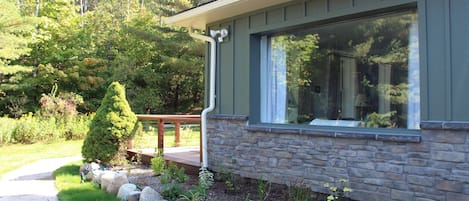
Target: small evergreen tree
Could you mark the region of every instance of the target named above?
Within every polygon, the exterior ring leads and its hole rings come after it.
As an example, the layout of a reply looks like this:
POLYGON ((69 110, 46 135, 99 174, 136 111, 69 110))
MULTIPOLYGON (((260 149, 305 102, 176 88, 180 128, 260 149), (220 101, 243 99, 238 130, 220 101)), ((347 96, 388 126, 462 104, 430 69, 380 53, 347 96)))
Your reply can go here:
POLYGON ((99 161, 106 165, 112 165, 121 164, 125 159, 127 148, 127 141, 133 136, 137 121, 137 117, 131 110, 125 96, 125 90, 123 86, 117 82, 113 82, 108 88, 104 98, 90 126, 90 131, 89 131, 82 147, 82 155, 86 162, 99 161))

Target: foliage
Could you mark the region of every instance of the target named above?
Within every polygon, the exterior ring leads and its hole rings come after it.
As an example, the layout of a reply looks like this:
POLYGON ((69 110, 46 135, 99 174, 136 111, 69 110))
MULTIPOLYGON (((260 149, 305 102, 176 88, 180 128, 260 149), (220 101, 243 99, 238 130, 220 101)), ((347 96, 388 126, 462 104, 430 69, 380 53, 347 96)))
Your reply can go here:
POLYGON ((95 112, 105 93, 106 87, 113 81, 119 81, 127 86, 129 90, 128 96, 130 105, 139 113, 191 113, 194 108, 201 108, 203 99, 203 68, 204 44, 189 37, 186 29, 164 26, 161 21, 167 16, 196 5, 199 1, 193 0, 170 1, 166 0, 148 1, 99 1, 91 0, 80 2, 64 0, 37 1, 29 0, 15 1, 1 0, 0 13, 0 34, 3 39, 0 43, 13 41, 7 53, 15 53, 4 57, 0 50, 0 115, 18 117, 29 112, 37 112, 41 94, 47 94, 56 83, 60 88, 56 94, 74 93, 83 97, 84 104, 76 108, 79 113, 95 112))
POLYGON ((239 187, 235 182, 235 178, 233 172, 230 171, 226 169, 227 168, 223 166, 219 166, 219 171, 215 173, 215 179, 218 181, 223 181, 225 186, 225 192, 228 193, 234 193, 237 189, 239 187))
POLYGON ((169 177, 170 181, 176 181, 177 183, 181 183, 185 182, 188 178, 184 171, 185 171, 183 167, 179 167, 173 163, 171 162, 168 163, 168 168, 163 171, 165 175, 166 175, 169 177))
POLYGON ((257 189, 259 200, 267 200, 268 197, 270 193, 271 187, 271 182, 269 181, 264 181, 261 176, 257 181, 257 189))
POLYGON ((29 144, 39 142, 48 142, 60 140, 75 140, 84 139, 89 127, 93 115, 78 115, 65 121, 65 119, 52 117, 45 117, 38 114, 35 115, 31 114, 24 115, 18 119, 13 119, 5 117, 0 119, 1 126, 0 127, 0 144, 21 143, 29 144))
POLYGON ((365 126, 368 127, 374 128, 391 127, 395 127, 394 123, 393 125, 392 117, 396 112, 397 111, 392 111, 382 114, 381 114, 374 112, 368 115, 365 120, 365 126))
POLYGON ((311 201, 310 191, 308 187, 305 185, 304 181, 301 182, 293 184, 295 185, 290 185, 288 186, 289 194, 289 201, 311 201))
POLYGON ((324 184, 324 186, 329 192, 329 196, 327 197, 327 201, 344 201, 351 200, 344 196, 353 191, 350 187, 347 187, 347 184, 348 180, 343 178, 342 178, 334 185, 332 185, 328 183, 324 184))
POLYGON ((181 199, 189 201, 203 201, 208 199, 208 191, 213 184, 214 182, 214 174, 206 169, 205 167, 201 167, 199 171, 199 179, 198 184, 190 189, 180 196, 181 199))
POLYGON ((163 173, 165 165, 165 161, 163 157, 163 156, 159 155, 161 156, 153 157, 151 160, 151 167, 155 175, 159 175, 163 173))
MULTIPOLYGON (((133 148, 138 149, 143 148, 154 147, 158 137, 157 128, 151 126, 155 122, 140 121, 143 125, 143 132, 139 135, 134 136, 134 143, 133 148)), ((200 142, 200 132, 198 128, 186 129, 181 128, 180 139, 180 146, 199 146, 200 142)), ((164 137, 164 147, 172 147, 176 146, 175 141, 175 128, 165 128, 164 137)))
POLYGON ((206 200, 206 196, 204 195, 204 191, 201 187, 200 185, 197 185, 180 195, 180 199, 188 201, 202 201, 206 200))
POLYGON ((0 36, 3 40, 0 40, 0 47, 2 47, 0 50, 0 68, 2 69, 12 60, 18 59, 20 56, 28 54, 31 50, 28 46, 29 43, 33 42, 31 33, 34 29, 34 20, 28 17, 22 16, 19 10, 15 5, 13 1, 7 0, 0 0, 0 36))
POLYGON ((198 185, 199 197, 204 198, 204 199, 208 197, 207 193, 211 186, 213 185, 214 181, 214 177, 213 173, 206 169, 208 168, 205 167, 201 167, 199 173, 199 180, 198 185))
POLYGON ((171 200, 175 200, 180 197, 183 193, 183 191, 181 185, 176 183, 165 183, 167 184, 163 184, 161 188, 161 194, 162 196, 171 200))
POLYGON ((0 145, 5 144, 11 143, 12 141, 12 139, 13 133, 17 124, 17 121, 18 120, 5 117, 1 117, 3 118, 0 118, 0 145))
POLYGON ((65 141, 46 143, 26 144, 18 144, 0 145, 1 150, 0 155, 0 161, 2 161, 2 165, 0 167, 0 178, 7 172, 11 171, 27 164, 41 159, 54 158, 66 157, 71 156, 78 156, 80 153, 82 142, 81 140, 79 141, 65 141))
POLYGON ((92 162, 97 160, 102 162, 104 164, 111 165, 120 164, 125 161, 126 149, 127 141, 133 136, 136 131, 134 129, 137 124, 137 118, 129 106, 125 96, 124 87, 117 82, 113 82, 108 88, 102 103, 93 119, 88 133, 83 145, 82 154, 86 161, 92 162))
POLYGON ((62 201, 82 201, 97 200, 116 201, 120 200, 114 196, 100 189, 98 185, 92 182, 81 183, 81 178, 79 174, 79 169, 82 162, 74 162, 58 169, 53 172, 55 179, 55 184, 58 191, 58 198, 62 201))

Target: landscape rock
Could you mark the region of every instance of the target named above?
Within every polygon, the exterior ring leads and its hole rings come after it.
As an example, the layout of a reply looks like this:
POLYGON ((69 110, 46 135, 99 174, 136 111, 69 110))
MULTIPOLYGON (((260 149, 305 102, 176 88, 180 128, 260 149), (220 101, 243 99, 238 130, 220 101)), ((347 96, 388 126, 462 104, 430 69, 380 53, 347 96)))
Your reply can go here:
POLYGON ((92 181, 98 184, 101 184, 101 179, 103 174, 104 176, 105 171, 100 170, 97 170, 93 171, 92 181))
POLYGON ((79 170, 82 181, 90 181, 94 180, 95 176, 96 176, 96 172, 102 170, 103 168, 102 166, 94 162, 90 163, 85 163, 82 165, 81 165, 79 170))
POLYGON ((163 197, 156 191, 152 188, 147 186, 142 191, 140 195, 140 197, 139 201, 162 201, 163 199, 163 197))
POLYGON ((111 194, 115 195, 118 193, 119 189, 122 185, 130 183, 129 182, 127 176, 124 174, 115 173, 115 175, 111 183, 107 186, 106 191, 111 194))
POLYGON ((133 191, 129 193, 127 197, 127 201, 139 201, 140 199, 141 192, 139 191, 133 191))
POLYGON ((113 172, 109 171, 105 172, 100 177, 100 179, 101 189, 106 190, 107 190, 108 187, 112 182, 116 176, 117 174, 113 172))
POLYGON ((130 193, 135 191, 137 188, 138 187, 134 184, 129 183, 127 184, 123 184, 122 187, 121 185, 117 194, 117 197, 122 201, 127 201, 130 193))

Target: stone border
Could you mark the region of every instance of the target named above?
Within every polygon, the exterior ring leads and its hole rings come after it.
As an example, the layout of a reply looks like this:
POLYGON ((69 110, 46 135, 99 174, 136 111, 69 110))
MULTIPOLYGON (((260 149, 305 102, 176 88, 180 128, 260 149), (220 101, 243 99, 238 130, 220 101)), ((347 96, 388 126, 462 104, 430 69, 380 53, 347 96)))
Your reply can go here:
MULTIPOLYGON (((281 127, 270 125, 264 125, 260 124, 256 125, 249 125, 249 123, 245 129, 250 132, 263 132, 283 134, 290 134, 305 135, 322 137, 343 138, 364 139, 368 139, 380 141, 400 142, 421 143, 421 137, 418 131, 411 133, 401 134, 403 133, 396 133, 400 131, 388 131, 384 132, 375 130, 369 131, 346 130, 342 129, 341 131, 331 129, 311 128, 305 128, 281 127)), ((218 120, 248 121, 248 115, 214 114, 210 114, 207 118, 218 120)), ((469 130, 469 123, 468 125, 467 125, 469 130)))
POLYGON ((246 121, 248 120, 248 116, 246 115, 238 115, 222 114, 209 114, 207 117, 211 119, 222 120, 231 120, 242 121, 246 121))
POLYGON ((245 130, 252 132, 263 132, 283 134, 291 134, 306 135, 322 137, 343 138, 368 139, 380 141, 403 142, 417 143, 421 143, 421 136, 417 134, 402 134, 378 132, 374 131, 373 132, 355 131, 338 131, 322 129, 300 128, 285 128, 273 127, 266 125, 249 125, 245 130))
POLYGON ((422 121, 420 124, 421 129, 434 130, 448 130, 459 131, 457 130, 464 131, 469 131, 469 122, 465 121, 422 121))

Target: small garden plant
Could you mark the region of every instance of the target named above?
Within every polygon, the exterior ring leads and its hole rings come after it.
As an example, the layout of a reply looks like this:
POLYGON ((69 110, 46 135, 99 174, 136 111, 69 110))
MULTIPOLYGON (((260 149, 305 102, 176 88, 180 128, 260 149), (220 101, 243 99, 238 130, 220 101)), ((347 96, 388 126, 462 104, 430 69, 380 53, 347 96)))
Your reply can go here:
POLYGON ((288 186, 289 196, 289 201, 311 201, 312 199, 310 195, 310 189, 305 185, 304 181, 302 181, 288 186))
POLYGON ((327 201, 346 201, 350 200, 345 196, 349 193, 353 191, 350 187, 347 187, 348 180, 343 178, 342 178, 334 185, 332 185, 328 183, 324 184, 324 187, 328 189, 329 193, 328 198, 327 196, 327 201))
POLYGON ((162 155, 159 155, 151 159, 151 166, 152 170, 155 175, 161 175, 163 173, 165 165, 165 161, 162 155))

